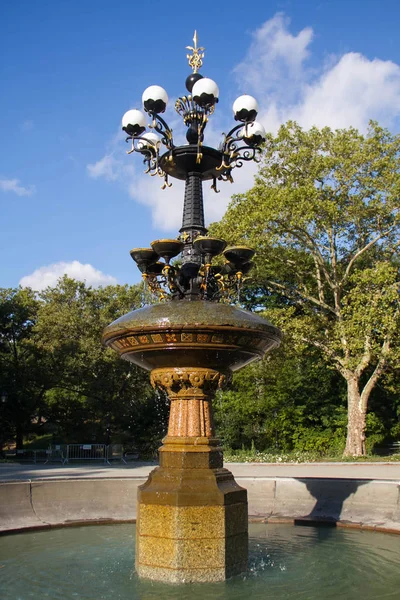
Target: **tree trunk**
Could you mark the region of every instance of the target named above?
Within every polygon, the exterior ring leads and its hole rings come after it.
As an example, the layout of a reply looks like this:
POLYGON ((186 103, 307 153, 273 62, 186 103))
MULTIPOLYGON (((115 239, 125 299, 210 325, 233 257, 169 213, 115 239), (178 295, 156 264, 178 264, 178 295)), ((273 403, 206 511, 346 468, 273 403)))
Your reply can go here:
POLYGON ((366 420, 366 403, 362 402, 359 386, 359 380, 354 376, 347 379, 348 401, 348 415, 347 436, 344 456, 362 456, 366 454, 365 436, 366 420))

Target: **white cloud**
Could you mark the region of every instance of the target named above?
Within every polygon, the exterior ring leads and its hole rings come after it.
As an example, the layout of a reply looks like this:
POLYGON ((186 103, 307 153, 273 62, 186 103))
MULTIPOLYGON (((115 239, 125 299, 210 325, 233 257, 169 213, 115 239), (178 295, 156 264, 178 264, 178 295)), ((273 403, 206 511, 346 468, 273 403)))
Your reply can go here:
POLYGON ((255 93, 259 98, 272 91, 277 94, 278 90, 287 100, 287 87, 284 82, 288 80, 299 81, 305 76, 304 64, 310 53, 308 48, 313 38, 313 30, 309 26, 296 35, 292 35, 288 30, 290 19, 279 13, 267 21, 252 34, 252 41, 244 59, 234 70, 237 77, 239 87, 246 93, 255 93))
POLYGON ((324 72, 319 79, 312 84, 305 87, 302 102, 297 106, 293 107, 287 111, 289 117, 299 121, 304 127, 308 128, 314 125, 321 127, 327 125, 333 128, 353 127, 364 130, 370 119, 375 119, 385 126, 391 125, 400 112, 400 66, 390 61, 383 61, 378 59, 370 60, 358 53, 347 53, 329 70, 324 72))
POLYGON ((109 181, 115 181, 119 178, 120 174, 121 167, 121 163, 111 155, 106 155, 101 159, 93 164, 88 164, 87 167, 90 177, 95 178, 103 177, 109 181))
POLYGON ((184 183, 177 180, 172 180, 172 187, 162 190, 163 180, 157 176, 153 177, 135 171, 128 188, 129 194, 131 198, 143 205, 150 207, 152 212, 152 219, 154 227, 163 231, 170 231, 179 229, 181 222, 182 209, 183 205, 184 183))
POLYGON ((60 262, 41 267, 37 269, 29 275, 23 277, 19 283, 22 287, 30 287, 37 291, 42 290, 49 286, 55 286, 57 282, 63 275, 67 275, 71 278, 81 281, 85 281, 87 285, 95 287, 117 284, 117 279, 111 275, 107 275, 103 273, 89 264, 83 264, 76 260, 69 262, 60 262))
POLYGON ((280 125, 290 119, 295 120, 305 128, 329 126, 333 128, 354 127, 365 131, 370 119, 378 120, 383 126, 390 126, 399 114, 400 100, 400 66, 391 61, 384 61, 377 58, 371 60, 359 53, 351 52, 339 57, 331 57, 317 69, 307 67, 311 53, 309 47, 313 38, 313 30, 307 27, 294 36, 289 30, 290 20, 279 13, 261 26, 254 34, 249 50, 244 59, 234 70, 238 77, 239 86, 246 85, 246 90, 258 96, 261 108, 259 118, 268 130, 276 131, 280 125))
POLYGON ((12 192, 19 196, 23 196, 32 195, 36 190, 35 185, 23 186, 20 182, 20 180, 15 178, 13 179, 7 179, 0 176, 0 189, 4 192, 12 192))

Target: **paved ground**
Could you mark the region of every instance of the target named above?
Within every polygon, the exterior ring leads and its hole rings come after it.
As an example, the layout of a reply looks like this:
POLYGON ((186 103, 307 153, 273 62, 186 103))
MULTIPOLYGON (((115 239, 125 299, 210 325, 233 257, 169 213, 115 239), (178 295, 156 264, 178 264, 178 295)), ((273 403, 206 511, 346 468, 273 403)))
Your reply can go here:
MULTIPOLYGON (((298 478, 323 478, 348 479, 385 480, 400 481, 400 463, 313 463, 289 464, 232 463, 224 464, 236 477, 263 478, 273 477, 298 478)), ((0 464, 0 481, 21 481, 44 479, 87 478, 144 478, 156 465, 152 463, 145 463, 137 461, 127 465, 115 464, 110 466, 101 464, 77 465, 40 465, 4 463, 0 464)))

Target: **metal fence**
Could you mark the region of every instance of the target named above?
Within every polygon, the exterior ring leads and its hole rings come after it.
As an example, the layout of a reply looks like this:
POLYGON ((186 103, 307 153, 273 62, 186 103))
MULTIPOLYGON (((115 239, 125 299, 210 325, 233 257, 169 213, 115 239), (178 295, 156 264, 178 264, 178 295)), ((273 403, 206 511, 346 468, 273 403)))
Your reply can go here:
POLYGON ((21 449, 10 451, 5 451, 4 454, 5 458, 11 459, 15 459, 21 462, 31 462, 35 464, 40 463, 46 464, 49 460, 49 454, 51 454, 51 450, 47 449, 27 449, 25 450, 21 449))
POLYGON ((102 461, 105 465, 106 463, 110 464, 107 457, 107 448, 106 444, 68 444, 66 447, 66 453, 64 461, 64 464, 73 461, 78 461, 95 460, 102 461))
POLYGON ((63 464, 65 463, 66 449, 66 445, 55 445, 50 447, 47 451, 47 459, 45 464, 49 463, 50 462, 60 462, 63 464))
POLYGON ((111 444, 107 446, 107 461, 110 465, 110 460, 124 462, 122 463, 127 464, 125 457, 124 450, 122 444, 111 444))
POLYGON ((47 449, 21 450, 5 451, 5 457, 15 459, 20 462, 41 463, 47 464, 53 462, 59 462, 62 464, 67 464, 72 461, 99 461, 105 464, 111 464, 111 461, 119 461, 125 464, 129 461, 139 459, 139 453, 131 450, 125 452, 122 444, 95 444, 74 444, 54 445, 47 449))

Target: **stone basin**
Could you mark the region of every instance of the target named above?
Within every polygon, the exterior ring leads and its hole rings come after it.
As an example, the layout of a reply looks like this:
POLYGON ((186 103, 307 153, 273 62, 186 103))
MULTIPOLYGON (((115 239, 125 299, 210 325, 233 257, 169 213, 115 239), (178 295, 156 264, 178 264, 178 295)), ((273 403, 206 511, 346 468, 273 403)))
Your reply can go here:
POLYGON ((280 343, 281 337, 280 330, 258 315, 227 304, 202 301, 186 301, 178 300, 149 306, 129 312, 106 327, 103 333, 103 343, 117 351, 121 357, 147 370, 178 367, 195 367, 210 368, 222 372, 233 372, 262 356, 280 343))

